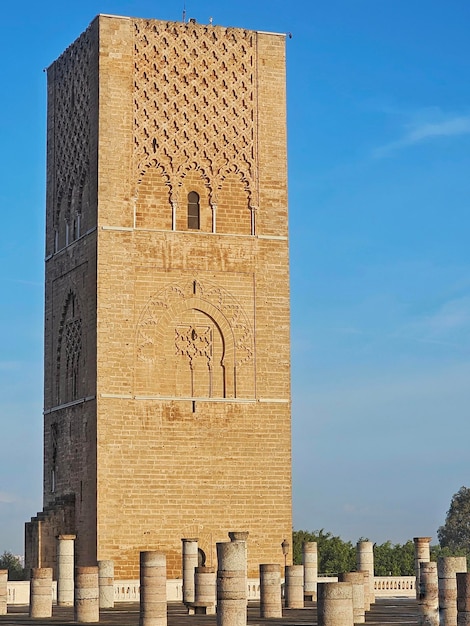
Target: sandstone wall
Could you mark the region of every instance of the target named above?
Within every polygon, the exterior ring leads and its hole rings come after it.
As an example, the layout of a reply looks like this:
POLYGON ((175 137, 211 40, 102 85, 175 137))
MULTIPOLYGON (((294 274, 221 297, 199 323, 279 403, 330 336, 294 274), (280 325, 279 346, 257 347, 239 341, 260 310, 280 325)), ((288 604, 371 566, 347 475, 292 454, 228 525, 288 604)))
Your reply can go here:
POLYGON ((181 576, 181 537, 198 537, 209 564, 215 564, 215 543, 227 539, 227 530, 249 530, 249 572, 256 575, 258 563, 282 561, 281 542, 291 531, 290 377, 284 36, 220 27, 102 16, 49 68, 46 306, 45 447, 44 501, 50 507, 63 495, 74 495, 78 564, 87 565, 98 559, 114 559, 117 578, 137 577, 139 550, 161 550, 167 553, 169 578, 181 576))

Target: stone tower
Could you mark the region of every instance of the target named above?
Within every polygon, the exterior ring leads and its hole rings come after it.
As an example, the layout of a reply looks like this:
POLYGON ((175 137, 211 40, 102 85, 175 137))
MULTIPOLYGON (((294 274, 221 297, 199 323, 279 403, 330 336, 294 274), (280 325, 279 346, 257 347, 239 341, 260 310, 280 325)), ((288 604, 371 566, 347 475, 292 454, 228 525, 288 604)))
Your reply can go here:
POLYGON ((215 564, 215 542, 227 540, 228 530, 248 531, 249 572, 256 576, 258 563, 282 562, 281 541, 291 533, 290 368, 285 82, 285 41, 283 35, 212 26, 101 15, 47 70, 48 88, 44 445, 44 510, 26 524, 26 566, 55 566, 57 535, 76 534, 76 564, 91 565, 98 559, 114 559, 116 578, 138 578, 139 551, 153 549, 167 553, 169 577, 181 577, 181 537, 197 537, 207 565, 215 564))

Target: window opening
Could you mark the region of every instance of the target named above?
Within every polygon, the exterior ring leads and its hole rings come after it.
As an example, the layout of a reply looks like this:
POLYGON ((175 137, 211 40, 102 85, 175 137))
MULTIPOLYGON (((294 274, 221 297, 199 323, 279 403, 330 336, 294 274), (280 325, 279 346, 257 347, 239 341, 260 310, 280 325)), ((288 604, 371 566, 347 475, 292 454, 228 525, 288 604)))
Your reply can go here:
POLYGON ((192 229, 196 230, 200 229, 200 198, 198 192, 191 191, 188 195, 188 229, 192 229))

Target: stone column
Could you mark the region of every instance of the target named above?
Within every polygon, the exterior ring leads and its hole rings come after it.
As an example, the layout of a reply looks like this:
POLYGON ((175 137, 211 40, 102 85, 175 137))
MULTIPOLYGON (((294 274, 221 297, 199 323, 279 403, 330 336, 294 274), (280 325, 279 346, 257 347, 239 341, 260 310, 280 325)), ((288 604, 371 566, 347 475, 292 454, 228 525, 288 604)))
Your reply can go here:
POLYGON ((99 608, 114 608, 114 562, 111 560, 98 560, 99 584, 99 608))
POLYGON ((74 619, 78 622, 90 623, 99 622, 99 593, 98 570, 97 566, 91 567, 76 567, 75 572, 75 582, 74 619))
POLYGON ((440 618, 440 626, 457 626, 457 590, 456 573, 463 573, 467 571, 466 557, 440 557, 437 562, 438 576, 439 612, 440 618))
POLYGON ((74 606, 74 547, 75 535, 59 535, 57 547, 57 602, 58 606, 74 606))
POLYGON ((282 618, 281 578, 281 568, 280 564, 259 564, 260 580, 260 618, 282 618))
POLYGON ((0 615, 7 615, 7 591, 8 573, 8 569, 0 569, 0 615))
POLYGON ((353 611, 353 597, 352 584, 347 582, 336 582, 325 583, 319 582, 317 588, 318 599, 317 601, 318 621, 317 619, 318 626, 353 626, 354 622, 353 611))
POLYGON ((248 558, 247 551, 247 543, 249 532, 247 531, 231 531, 227 533, 231 542, 238 542, 236 541, 243 542, 245 549, 245 573, 247 577, 247 562, 248 558))
POLYGON ((348 572, 339 574, 339 582, 348 582, 352 584, 353 615, 354 620, 354 624, 360 624, 365 623, 364 589, 364 576, 362 572, 348 572))
POLYGON ((52 615, 52 584, 53 572, 52 568, 32 568, 31 572, 30 587, 30 593, 29 616, 32 618, 50 618, 52 615))
POLYGON ((369 571, 369 603, 371 604, 375 603, 374 571, 374 565, 373 542, 369 541, 361 541, 357 543, 357 570, 361 571, 365 570, 369 571))
POLYGON ((416 598, 419 599, 420 579, 420 562, 430 562, 430 545, 431 537, 416 537, 413 539, 415 548, 415 558, 414 560, 415 564, 416 586, 415 584, 416 594, 416 598))
POLYGON ((211 615, 215 614, 216 600, 216 575, 214 567, 201 567, 203 566, 195 568, 195 599, 193 612, 211 615))
POLYGON ((246 549, 245 541, 236 540, 229 542, 221 542, 216 544, 218 564, 217 579, 217 626, 246 626, 247 618, 246 549))
POLYGON ((470 625, 470 573, 456 573, 457 589, 457 626, 466 626, 470 625))
POLYGON ((439 611, 438 588, 438 583, 437 562, 420 562, 420 586, 418 595, 419 617, 418 622, 419 626, 439 626, 439 611))
POLYGON ((364 608, 366 612, 371 610, 370 609, 370 585, 369 578, 370 580, 370 575, 369 571, 363 570, 359 571, 362 573, 364 581, 364 608))
POLYGON ((317 542, 304 542, 302 546, 302 560, 304 568, 304 597, 309 600, 316 601, 317 597, 318 562, 318 557, 317 542))
POLYGON ((289 565, 285 567, 285 607, 291 609, 304 608, 304 578, 303 565, 289 565))
POLYGON ((198 539, 194 539, 182 538, 182 587, 183 603, 187 604, 195 601, 195 569, 198 565, 198 539))
POLYGON ((166 555, 153 551, 140 552, 140 615, 139 626, 167 626, 167 621, 166 569, 166 555))

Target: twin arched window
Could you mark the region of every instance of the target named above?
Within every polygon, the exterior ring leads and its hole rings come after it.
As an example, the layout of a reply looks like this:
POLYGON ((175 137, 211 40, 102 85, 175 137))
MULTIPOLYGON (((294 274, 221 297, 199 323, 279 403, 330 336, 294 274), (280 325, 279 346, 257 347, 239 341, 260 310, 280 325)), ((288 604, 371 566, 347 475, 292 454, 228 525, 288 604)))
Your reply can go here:
POLYGON ((187 225, 188 229, 192 229, 196 230, 200 229, 200 197, 197 192, 191 191, 188 195, 187 225))

